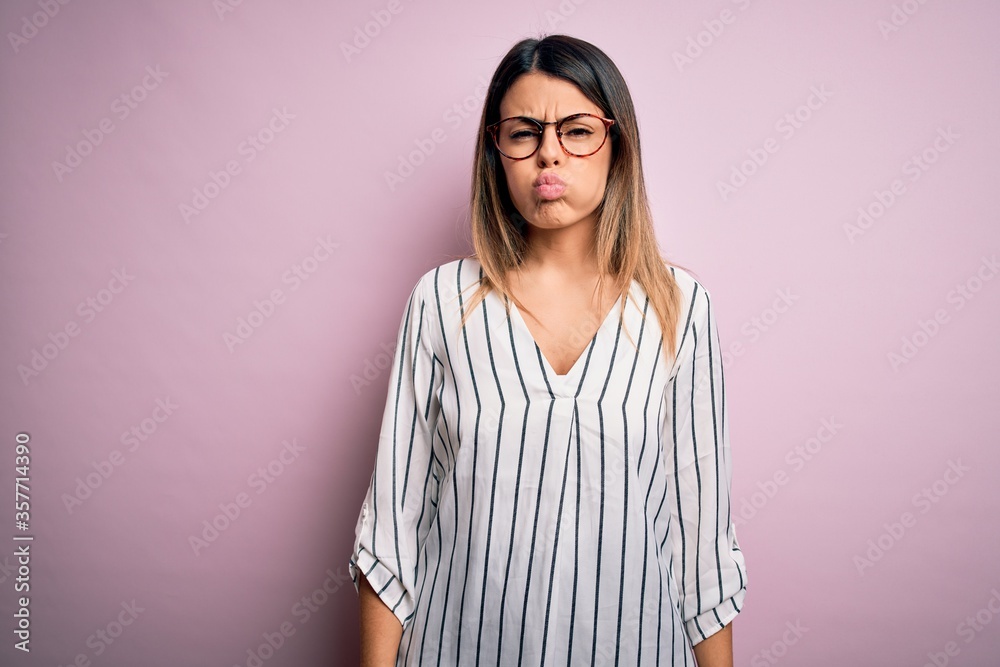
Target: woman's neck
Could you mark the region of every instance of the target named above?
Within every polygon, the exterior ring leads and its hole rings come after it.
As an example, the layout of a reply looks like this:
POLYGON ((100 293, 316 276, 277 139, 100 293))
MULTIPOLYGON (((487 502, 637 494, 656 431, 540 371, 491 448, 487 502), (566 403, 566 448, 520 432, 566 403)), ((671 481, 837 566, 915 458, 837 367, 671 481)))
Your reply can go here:
POLYGON ((591 279, 601 273, 595 250, 595 231, 594 226, 581 222, 569 227, 554 229, 529 227, 527 238, 528 247, 521 268, 523 272, 552 275, 571 280, 584 279, 591 279))

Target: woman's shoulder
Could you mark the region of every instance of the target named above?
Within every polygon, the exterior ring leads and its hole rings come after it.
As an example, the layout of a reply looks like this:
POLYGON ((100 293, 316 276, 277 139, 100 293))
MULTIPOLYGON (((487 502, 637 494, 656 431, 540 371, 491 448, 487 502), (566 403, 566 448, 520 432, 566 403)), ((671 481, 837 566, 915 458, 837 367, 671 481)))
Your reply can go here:
POLYGON ((428 269, 420 276, 414 288, 427 301, 440 303, 446 300, 450 300, 461 294, 465 299, 470 295, 470 289, 478 286, 481 276, 481 265, 475 257, 470 256, 456 258, 428 269))
POLYGON ((700 292, 707 291, 702 281, 698 279, 693 271, 685 267, 667 262, 667 267, 676 282, 681 293, 689 297, 696 292, 700 292))
POLYGON ((684 306, 682 310, 686 311, 693 304, 697 307, 707 307, 710 301, 710 292, 705 283, 690 269, 667 262, 667 267, 677 285, 681 298, 681 302, 684 306))
POLYGON ((711 293, 707 285, 695 272, 690 269, 668 263, 668 269, 672 275, 677 285, 679 293, 679 313, 678 330, 682 337, 687 334, 689 329, 693 324, 701 331, 714 316, 711 293))

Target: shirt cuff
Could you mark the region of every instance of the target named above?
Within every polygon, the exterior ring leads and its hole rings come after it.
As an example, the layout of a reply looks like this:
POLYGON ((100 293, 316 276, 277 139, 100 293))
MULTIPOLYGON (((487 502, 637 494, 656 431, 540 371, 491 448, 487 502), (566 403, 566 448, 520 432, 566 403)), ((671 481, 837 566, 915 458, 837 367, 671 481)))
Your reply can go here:
POLYGON ((685 622, 687 633, 692 646, 697 644, 720 631, 727 625, 732 622, 742 609, 746 592, 745 587, 737 591, 733 596, 717 606, 685 622))
POLYGON ((410 594, 402 583, 385 564, 362 546, 349 562, 349 572, 357 592, 360 596, 360 584, 358 573, 363 574, 381 600, 395 615, 405 630, 413 614, 414 603, 410 594))

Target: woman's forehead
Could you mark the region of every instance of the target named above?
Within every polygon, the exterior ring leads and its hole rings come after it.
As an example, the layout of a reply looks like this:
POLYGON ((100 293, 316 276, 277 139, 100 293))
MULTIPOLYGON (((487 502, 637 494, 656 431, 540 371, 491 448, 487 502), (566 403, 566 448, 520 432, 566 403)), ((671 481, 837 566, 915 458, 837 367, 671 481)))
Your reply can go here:
POLYGON ((578 86, 568 80, 533 72, 519 76, 503 96, 500 105, 501 118, 513 116, 526 116, 542 120, 555 120, 574 113, 586 112, 600 114, 601 110, 585 96, 578 86))

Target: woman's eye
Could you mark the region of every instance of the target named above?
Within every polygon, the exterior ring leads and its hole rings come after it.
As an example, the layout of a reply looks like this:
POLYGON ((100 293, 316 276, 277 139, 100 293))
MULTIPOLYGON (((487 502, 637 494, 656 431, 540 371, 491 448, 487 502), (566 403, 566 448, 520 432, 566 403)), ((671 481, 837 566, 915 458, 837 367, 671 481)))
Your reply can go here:
POLYGON ((510 138, 513 140, 518 140, 523 141, 531 139, 537 134, 531 130, 525 129, 523 130, 517 130, 510 133, 510 138))

